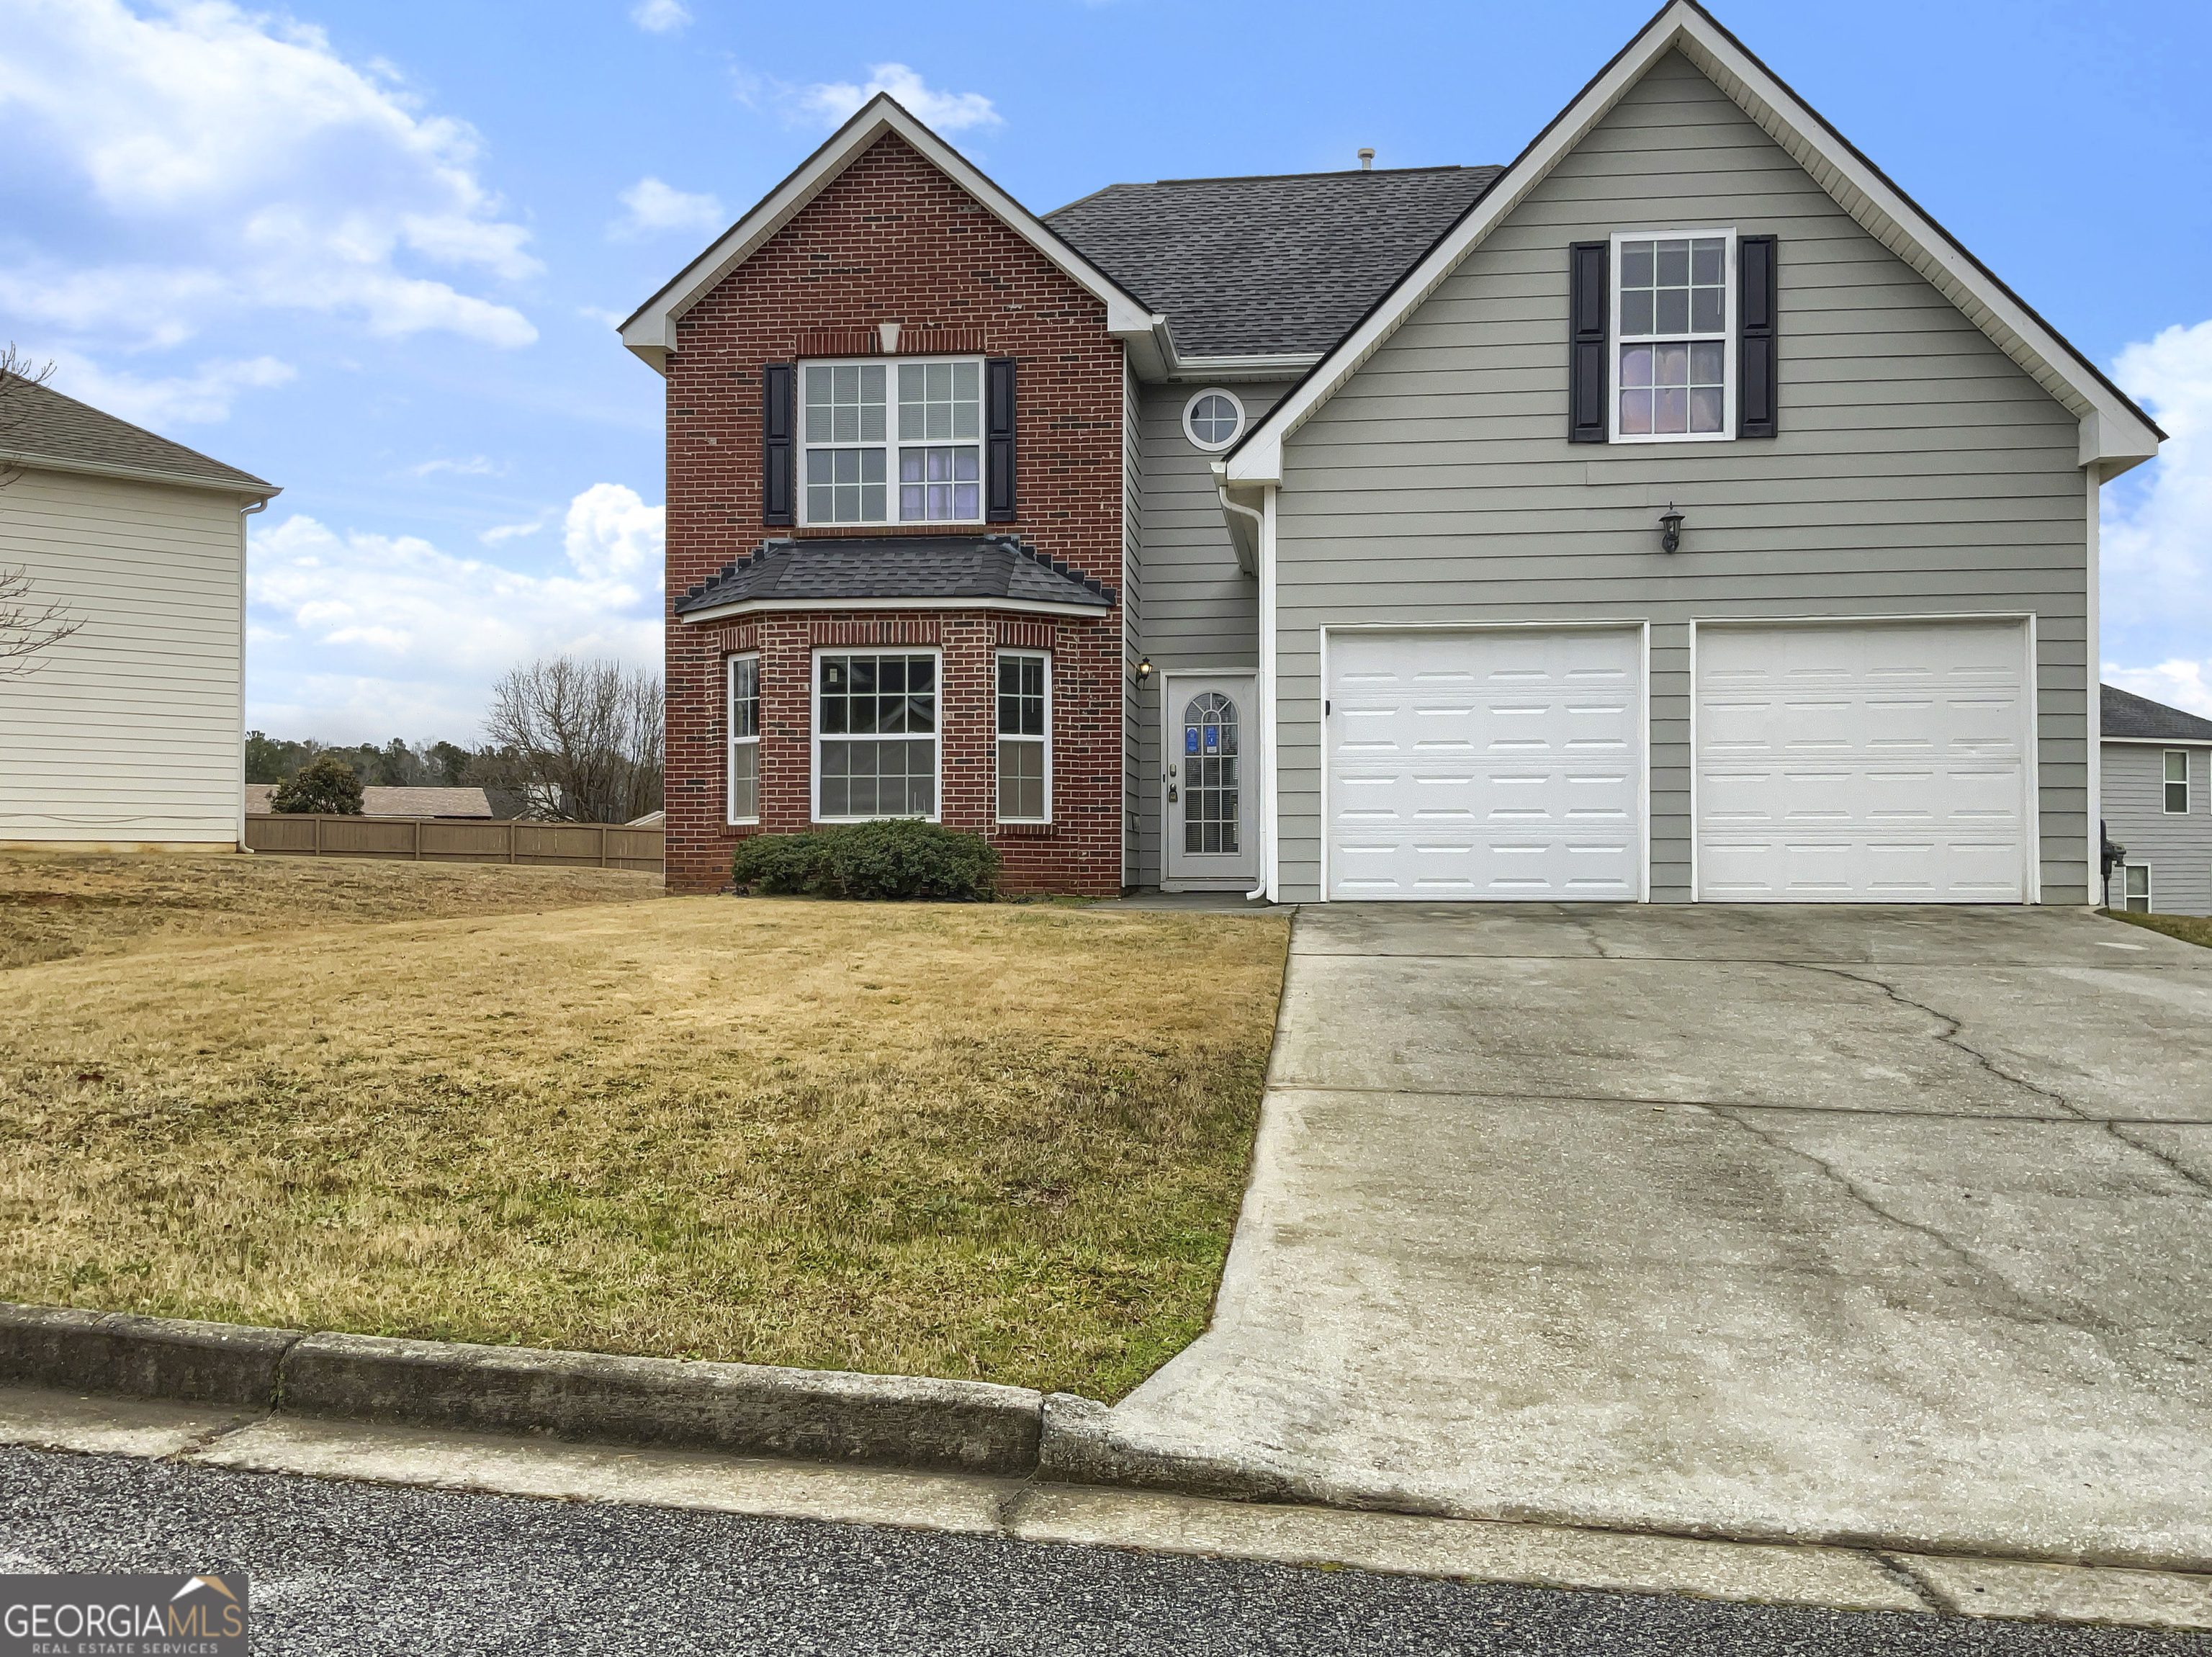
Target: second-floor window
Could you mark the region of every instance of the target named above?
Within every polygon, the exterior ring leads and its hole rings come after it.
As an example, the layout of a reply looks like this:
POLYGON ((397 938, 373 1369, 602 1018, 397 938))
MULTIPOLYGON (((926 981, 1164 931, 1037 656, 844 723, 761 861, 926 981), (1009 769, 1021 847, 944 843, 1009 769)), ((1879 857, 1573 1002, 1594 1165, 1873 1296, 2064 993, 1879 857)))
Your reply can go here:
POLYGON ((982 521, 982 364, 977 359, 924 358, 802 364, 803 522, 809 525, 890 523, 970 523, 982 521))
POLYGON ((1731 335, 1735 320, 1733 233, 1713 231, 1666 235, 1623 234, 1614 238, 1613 442, 1725 439, 1735 436, 1731 335))

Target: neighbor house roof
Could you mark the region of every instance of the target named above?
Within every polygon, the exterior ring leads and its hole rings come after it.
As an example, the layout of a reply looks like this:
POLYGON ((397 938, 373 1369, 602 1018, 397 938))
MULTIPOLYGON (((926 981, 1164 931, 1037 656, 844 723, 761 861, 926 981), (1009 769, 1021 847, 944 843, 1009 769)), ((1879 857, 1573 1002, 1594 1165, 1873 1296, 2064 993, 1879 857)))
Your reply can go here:
POLYGON ((2155 455, 2163 432, 2096 367, 1693 0, 1669 0, 1432 246, 1263 417, 1256 421, 1216 466, 1230 486, 1280 484, 1283 441, 1314 415, 1553 171, 1667 52, 1680 52, 1774 139, 1858 224, 1928 281, 2079 422, 2079 460, 2106 478, 2155 455))
POLYGON ((1451 167, 1117 183, 1043 216, 1045 222, 1155 311, 1167 314, 1179 352, 1191 357, 1322 353, 1332 346, 1500 174, 1500 167, 1451 167))
MULTIPOLYGON (((367 785, 363 791, 362 815, 373 817, 423 817, 489 819, 495 815, 482 787, 367 785)), ((245 784, 246 810, 249 815, 272 814, 273 784, 245 784)))
POLYGON ((678 615, 696 622, 750 609, 817 607, 826 601, 866 599, 872 607, 952 607, 981 602, 997 607, 1094 612, 1113 607, 1112 592, 1007 536, 846 538, 765 542, 746 558, 726 566, 712 581, 691 588, 674 605, 678 615))
POLYGON ((2206 719, 2106 684, 2101 688, 2101 733, 2104 738, 2127 740, 2212 743, 2212 720, 2206 719))
POLYGON ((210 488, 267 498, 279 492, 277 486, 41 385, 11 375, 0 381, 0 463, 210 488))

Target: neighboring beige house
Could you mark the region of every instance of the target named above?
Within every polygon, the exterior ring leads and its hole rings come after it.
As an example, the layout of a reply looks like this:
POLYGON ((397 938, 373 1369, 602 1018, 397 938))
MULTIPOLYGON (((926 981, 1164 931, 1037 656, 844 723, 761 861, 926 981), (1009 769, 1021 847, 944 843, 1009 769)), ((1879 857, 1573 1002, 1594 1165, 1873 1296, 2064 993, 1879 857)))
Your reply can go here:
MULTIPOLYGON (((482 787, 364 785, 362 815, 380 818, 422 818, 493 820, 496 814, 482 787)), ((249 783, 245 786, 246 811, 248 815, 272 815, 271 797, 275 785, 249 783)))
POLYGON ((266 506, 276 486, 48 389, 14 381, 0 398, 0 568, 26 570, 36 603, 58 602, 82 627, 39 656, 31 673, 0 679, 0 847, 171 849, 236 845, 242 838, 245 515, 266 506))

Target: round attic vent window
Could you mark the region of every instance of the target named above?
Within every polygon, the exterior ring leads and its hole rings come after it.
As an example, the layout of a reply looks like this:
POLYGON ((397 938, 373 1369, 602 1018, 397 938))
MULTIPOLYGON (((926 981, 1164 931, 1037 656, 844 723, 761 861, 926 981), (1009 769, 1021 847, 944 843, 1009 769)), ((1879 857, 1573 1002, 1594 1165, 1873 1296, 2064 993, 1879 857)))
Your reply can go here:
POLYGON ((1244 423, 1244 411, 1239 400, 1227 390, 1211 389, 1200 393, 1188 402, 1184 411, 1185 433, 1197 448, 1211 450, 1224 448, 1237 438, 1244 423))

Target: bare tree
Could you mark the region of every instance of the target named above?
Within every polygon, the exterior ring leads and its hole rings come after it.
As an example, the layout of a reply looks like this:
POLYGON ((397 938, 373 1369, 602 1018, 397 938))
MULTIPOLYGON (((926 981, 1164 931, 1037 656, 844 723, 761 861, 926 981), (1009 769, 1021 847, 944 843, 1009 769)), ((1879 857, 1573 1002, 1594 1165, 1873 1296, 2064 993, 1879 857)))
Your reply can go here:
MULTIPOLYGON (((35 364, 10 341, 0 349, 0 452, 11 448, 10 437, 29 412, 27 390, 46 384, 57 370, 54 362, 35 364)), ((0 460, 0 488, 13 479, 13 471, 0 460)))
POLYGON ((27 673, 38 667, 35 655, 75 634, 83 624, 82 619, 70 616, 58 603, 40 604, 33 595, 31 581, 26 570, 0 567, 0 679, 27 673))
POLYGON ((625 822, 662 807, 664 769, 664 705, 659 676, 611 661, 556 658, 510 670, 495 686, 493 705, 485 720, 486 746, 471 768, 474 779, 488 787, 515 789, 526 796, 528 816, 574 822, 625 822))

